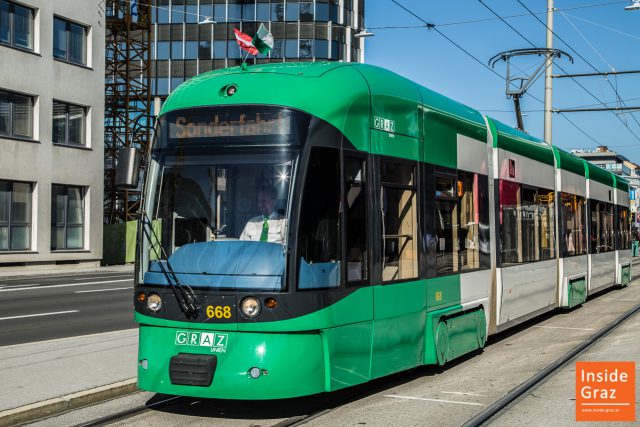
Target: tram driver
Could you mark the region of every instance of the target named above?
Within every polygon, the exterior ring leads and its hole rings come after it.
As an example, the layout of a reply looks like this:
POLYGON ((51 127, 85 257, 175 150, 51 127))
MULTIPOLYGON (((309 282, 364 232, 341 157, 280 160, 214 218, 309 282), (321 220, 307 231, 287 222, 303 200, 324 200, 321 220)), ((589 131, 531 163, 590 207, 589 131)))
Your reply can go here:
POLYGON ((260 215, 254 217, 249 220, 239 238, 241 240, 251 240, 255 241, 279 243, 283 244, 285 240, 286 230, 286 220, 282 214, 277 210, 277 190, 272 187, 266 187, 258 190, 257 197, 257 204, 260 215))

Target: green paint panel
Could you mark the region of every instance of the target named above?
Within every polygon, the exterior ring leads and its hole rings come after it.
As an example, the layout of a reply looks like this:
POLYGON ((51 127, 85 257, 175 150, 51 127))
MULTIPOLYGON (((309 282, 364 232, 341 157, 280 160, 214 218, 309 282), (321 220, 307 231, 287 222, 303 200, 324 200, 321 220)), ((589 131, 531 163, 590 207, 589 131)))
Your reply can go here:
POLYGON ((482 312, 478 310, 472 312, 446 319, 448 334, 448 353, 447 362, 480 348, 479 336, 478 335, 480 327, 484 328, 484 316, 481 316, 482 312))
POLYGON ((374 321, 373 348, 371 362, 371 377, 375 378, 408 369, 420 365, 423 359, 424 343, 426 320, 426 291, 425 280, 374 286, 374 321))
POLYGON ((388 133, 383 131, 371 130, 371 151, 376 154, 399 157, 412 160, 419 159, 419 154, 422 150, 420 149, 421 143, 419 139, 418 139, 397 134, 388 133))
POLYGON ((461 299, 460 286, 460 275, 450 275, 435 278, 427 279, 427 306, 429 311, 437 310, 454 305, 460 304, 461 299))
POLYGON ((371 94, 371 129, 376 128, 374 121, 375 117, 392 120, 395 126, 393 132, 397 134, 417 138, 421 138, 421 118, 419 114, 419 106, 421 102, 421 97, 416 84, 396 74, 381 68, 366 66, 357 67, 368 83, 371 94))
POLYGON ((513 129, 502 123, 494 120, 498 132, 497 147, 513 153, 518 154, 533 160, 550 165, 554 165, 554 154, 550 147, 542 141, 520 131, 513 129))
MULTIPOLYGON (((436 112, 448 117, 457 123, 461 123, 465 126, 485 128, 485 122, 482 115, 478 111, 422 86, 417 86, 421 96, 426 111, 436 112)), ((486 140, 486 135, 476 138, 480 140, 486 140)))
POLYGON ((373 322, 363 322, 335 328, 327 329, 320 332, 323 342, 325 370, 326 374, 325 379, 325 391, 332 391, 365 382, 370 380, 371 353, 373 322))
POLYGON ((621 270, 621 282, 622 286, 628 285, 631 279, 631 265, 626 265, 628 266, 623 266, 621 270))
POLYGON ((586 162, 587 168, 587 178, 594 181, 598 182, 611 187, 614 187, 614 175, 611 173, 597 166, 590 162, 586 162))
POLYGON ((578 279, 570 281, 568 285, 568 299, 569 303, 568 307, 571 308, 579 305, 585 302, 587 295, 586 278, 583 277, 578 279))
POLYGON ((629 184, 627 180, 620 176, 616 175, 614 175, 616 188, 627 193, 629 192, 629 184))
POLYGON ((426 110, 424 116, 424 141, 425 139, 424 160, 429 163, 440 165, 452 168, 457 168, 457 139, 458 133, 480 141, 486 142, 487 134, 486 128, 483 123, 480 125, 461 120, 457 118, 434 111, 426 110))
POLYGON ((557 164, 557 168, 571 172, 584 177, 585 173, 584 161, 581 159, 572 155, 569 153, 554 146, 552 147, 556 160, 557 164))
POLYGON ((436 353, 436 342, 435 338, 437 334, 437 330, 441 318, 454 315, 462 311, 462 305, 456 305, 444 309, 432 311, 427 313, 426 322, 426 332, 423 364, 429 365, 438 363, 438 359, 436 353))
POLYGON ((141 326, 139 333, 139 360, 147 359, 147 369, 138 366, 138 385, 141 389, 166 394, 212 398, 237 399, 274 399, 308 395, 325 391, 325 373, 321 335, 317 333, 291 334, 267 334, 226 332, 226 352, 212 352, 210 347, 194 345, 177 345, 177 332, 198 332, 199 330, 164 328, 149 326, 141 326), (211 386, 207 387, 172 385, 169 378, 169 365, 171 357, 183 353, 217 355, 217 366, 211 386), (267 374, 255 379, 250 378, 247 373, 254 366, 267 371, 267 374))

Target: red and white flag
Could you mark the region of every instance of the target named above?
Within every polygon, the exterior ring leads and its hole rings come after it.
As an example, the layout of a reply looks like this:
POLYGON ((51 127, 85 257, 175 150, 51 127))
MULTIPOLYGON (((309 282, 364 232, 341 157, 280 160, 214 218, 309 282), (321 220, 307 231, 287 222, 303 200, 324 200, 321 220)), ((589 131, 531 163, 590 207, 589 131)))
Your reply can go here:
POLYGON ((242 49, 253 55, 258 55, 259 51, 254 45, 252 41, 252 37, 234 28, 235 37, 238 44, 242 49))

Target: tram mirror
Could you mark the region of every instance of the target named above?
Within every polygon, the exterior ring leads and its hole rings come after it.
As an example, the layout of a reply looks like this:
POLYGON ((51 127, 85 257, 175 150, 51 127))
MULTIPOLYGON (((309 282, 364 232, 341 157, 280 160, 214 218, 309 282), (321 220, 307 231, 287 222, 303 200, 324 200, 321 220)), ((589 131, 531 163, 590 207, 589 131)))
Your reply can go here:
POLYGON ((134 189, 138 187, 139 176, 140 168, 141 154, 138 149, 131 147, 124 147, 118 150, 118 162, 116 172, 116 184, 117 188, 125 190, 126 189, 134 189))

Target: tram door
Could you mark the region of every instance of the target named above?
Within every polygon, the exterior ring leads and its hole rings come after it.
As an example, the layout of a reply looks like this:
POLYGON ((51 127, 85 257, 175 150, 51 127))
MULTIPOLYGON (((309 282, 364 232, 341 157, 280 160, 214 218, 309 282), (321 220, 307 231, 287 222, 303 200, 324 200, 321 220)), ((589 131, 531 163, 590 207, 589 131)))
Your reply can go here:
POLYGON ((418 280, 418 203, 417 162, 395 159, 385 158, 380 160, 379 169, 379 202, 382 280, 382 284, 374 287, 374 325, 372 367, 371 377, 377 377, 413 367, 422 363, 424 340, 426 290, 423 283, 418 280))

